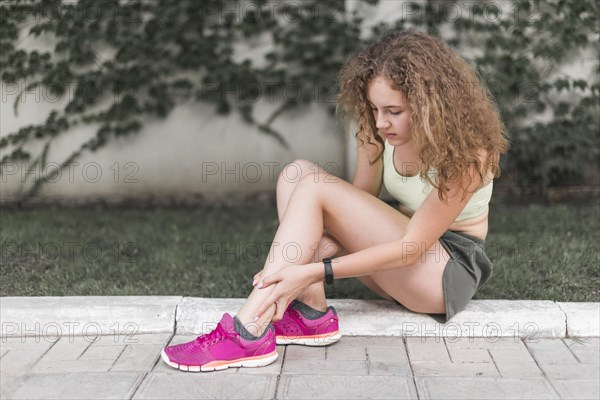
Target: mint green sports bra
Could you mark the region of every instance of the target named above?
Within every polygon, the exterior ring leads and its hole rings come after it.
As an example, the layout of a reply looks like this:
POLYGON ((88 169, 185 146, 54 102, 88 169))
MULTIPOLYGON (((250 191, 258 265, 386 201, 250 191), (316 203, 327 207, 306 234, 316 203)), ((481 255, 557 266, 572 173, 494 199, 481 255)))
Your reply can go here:
MULTIPOLYGON (((422 180, 419 175, 409 177, 400 175, 396 170, 393 161, 394 147, 385 140, 385 146, 383 156, 384 169, 383 172, 383 182, 386 189, 400 204, 404 206, 414 213, 427 196, 431 191, 432 187, 422 180)), ((483 214, 487 211, 493 188, 493 180, 486 185, 475 192, 461 213, 454 221, 461 221, 479 216, 483 214)), ((428 174, 434 182, 435 169, 431 169, 428 174)))

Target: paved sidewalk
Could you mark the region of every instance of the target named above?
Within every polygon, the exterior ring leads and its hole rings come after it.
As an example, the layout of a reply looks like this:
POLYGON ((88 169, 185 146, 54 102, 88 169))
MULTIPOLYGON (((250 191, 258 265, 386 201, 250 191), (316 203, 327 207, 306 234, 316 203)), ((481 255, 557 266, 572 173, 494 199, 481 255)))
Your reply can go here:
POLYGON ((325 348, 315 348, 300 346, 278 346, 279 358, 275 363, 263 368, 238 368, 206 373, 182 372, 165 365, 159 357, 160 349, 170 342, 176 343, 189 340, 193 335, 147 334, 130 336, 116 335, 95 337, 75 336, 48 341, 39 337, 1 339, 1 397, 7 399, 328 399, 505 399, 509 398, 548 399, 599 399, 600 338, 523 340, 510 338, 344 337, 337 343, 325 348))
POLYGON ((338 311, 343 339, 328 347, 278 346, 279 359, 268 367, 233 369, 204 373, 183 372, 164 365, 159 355, 164 345, 180 343, 212 330, 224 312, 235 313, 243 303, 244 299, 209 299, 169 297, 0 297, 0 399, 368 399, 506 399, 510 398, 543 399, 600 399, 600 303, 557 303, 549 301, 474 301, 447 324, 438 324, 429 316, 412 313, 389 302, 337 299, 329 301, 338 311))

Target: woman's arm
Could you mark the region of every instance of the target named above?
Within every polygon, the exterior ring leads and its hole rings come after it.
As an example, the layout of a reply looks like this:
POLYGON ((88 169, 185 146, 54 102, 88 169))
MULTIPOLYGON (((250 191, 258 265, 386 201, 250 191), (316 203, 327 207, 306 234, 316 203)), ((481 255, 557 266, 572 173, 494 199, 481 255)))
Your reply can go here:
MULTIPOLYGON (((435 243, 461 213, 481 183, 481 179, 473 167, 463 177, 467 193, 459 182, 453 182, 448 185, 447 202, 443 202, 439 198, 437 190, 432 190, 416 211, 408 223, 405 234, 401 239, 381 244, 347 255, 332 260, 333 274, 335 278, 344 278, 368 275, 375 272, 399 268, 415 264, 435 243)), ((308 266, 314 282, 324 281, 324 269, 322 263, 315 263, 308 266)))
POLYGON ((356 168, 353 180, 353 185, 370 194, 376 197, 378 196, 381 190, 383 179, 383 162, 381 157, 372 165, 370 165, 369 160, 375 160, 381 151, 381 147, 376 141, 375 144, 367 144, 365 136, 358 136, 363 138, 363 143, 358 145, 356 157, 356 168))

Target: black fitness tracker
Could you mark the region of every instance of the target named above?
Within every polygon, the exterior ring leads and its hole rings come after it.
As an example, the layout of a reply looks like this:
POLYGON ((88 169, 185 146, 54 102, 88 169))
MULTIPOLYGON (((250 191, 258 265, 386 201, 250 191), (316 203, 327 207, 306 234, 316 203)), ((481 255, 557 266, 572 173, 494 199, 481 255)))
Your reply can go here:
POLYGON ((323 259, 323 260, 325 272, 325 283, 330 285, 331 284, 332 284, 334 280, 332 267, 331 260, 330 258, 323 259))

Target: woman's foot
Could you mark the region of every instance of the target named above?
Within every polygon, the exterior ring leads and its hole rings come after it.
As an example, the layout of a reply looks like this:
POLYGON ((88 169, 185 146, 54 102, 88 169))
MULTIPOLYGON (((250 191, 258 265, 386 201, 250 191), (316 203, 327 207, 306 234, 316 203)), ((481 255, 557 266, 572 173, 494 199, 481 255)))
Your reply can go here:
POLYGON ((310 346, 327 346, 336 342, 342 337, 339 328, 337 312, 333 306, 329 306, 325 311, 319 311, 295 299, 287 308, 281 320, 273 323, 275 330, 277 344, 294 344, 310 346))
MULTIPOLYGON (((247 339, 240 335, 239 330, 244 329, 241 323, 236 324, 231 314, 225 313, 215 329, 210 333, 200 336, 189 342, 165 347, 160 354, 163 361, 172 367, 185 371, 195 372, 220 370, 232 367, 257 367, 269 365, 277 359, 278 355, 276 349, 276 339, 274 327, 270 324, 260 337, 253 339, 247 339)), ((248 332, 243 335, 248 337, 248 332)))

